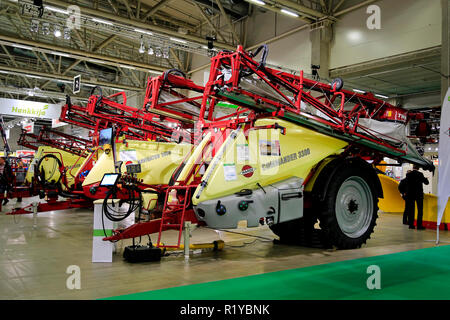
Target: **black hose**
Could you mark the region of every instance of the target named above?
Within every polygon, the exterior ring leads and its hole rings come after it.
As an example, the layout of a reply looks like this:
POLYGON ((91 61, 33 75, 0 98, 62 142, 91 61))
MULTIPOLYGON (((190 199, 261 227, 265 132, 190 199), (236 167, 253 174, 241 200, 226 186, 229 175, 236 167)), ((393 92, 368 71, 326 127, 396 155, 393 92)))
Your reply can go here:
MULTIPOLYGON (((43 160, 47 158, 50 158, 55 159, 60 170, 60 175, 58 180, 54 182, 57 184, 61 181, 62 176, 62 172, 61 167, 62 169, 62 164, 61 162, 55 155, 51 154, 47 154, 41 158, 37 164, 36 169, 36 174, 38 178, 39 182, 43 185, 51 183, 46 181, 45 180, 45 172, 40 172, 40 164, 41 166, 43 160), (43 173, 43 175, 40 174, 43 173)), ((49 176, 53 176, 54 172, 53 173, 49 176)))
POLYGON ((129 187, 129 196, 128 200, 119 200, 119 208, 123 201, 129 204, 129 208, 125 213, 112 209, 111 206, 108 206, 108 201, 110 198, 113 200, 112 207, 114 207, 114 195, 116 194, 116 190, 112 189, 108 191, 105 197, 103 204, 103 212, 106 217, 110 220, 116 222, 121 221, 125 219, 132 213, 141 207, 142 202, 141 197, 141 193, 139 189, 134 187, 129 187), (135 191, 139 192, 139 196, 137 199, 135 196, 135 191))
POLYGON ((102 90, 102 88, 101 87, 97 85, 98 86, 93 87, 91 90, 90 96, 91 94, 91 97, 94 93, 95 89, 97 89, 98 87, 100 97, 103 97, 102 90))
POLYGON ((268 53, 268 46, 265 44, 262 45, 256 49, 256 51, 250 55, 253 57, 257 56, 262 49, 262 54, 261 59, 259 64, 258 69, 261 67, 265 67, 267 57, 268 53))

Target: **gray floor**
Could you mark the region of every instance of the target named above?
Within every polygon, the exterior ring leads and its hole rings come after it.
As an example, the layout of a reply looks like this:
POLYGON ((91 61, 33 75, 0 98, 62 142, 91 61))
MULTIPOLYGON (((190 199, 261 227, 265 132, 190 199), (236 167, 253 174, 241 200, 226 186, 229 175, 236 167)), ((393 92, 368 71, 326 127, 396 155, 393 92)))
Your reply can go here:
MULTIPOLYGON (((123 261, 121 248, 131 242, 120 243, 112 263, 92 263, 92 212, 88 210, 74 210, 43 213, 39 214, 37 221, 38 227, 33 230, 33 220, 31 215, 13 217, 3 214, 15 206, 14 199, 0 212, 0 299, 94 299, 176 286, 231 278, 352 259, 398 252, 434 246, 435 230, 418 231, 409 229, 401 224, 401 216, 397 214, 381 214, 371 240, 362 249, 341 251, 333 250, 325 250, 274 244, 269 240, 259 239, 235 234, 221 233, 204 228, 193 231, 193 242, 208 242, 221 238, 226 242, 225 250, 218 252, 204 252, 192 255, 190 261, 185 261, 184 256, 179 254, 163 258, 162 262, 133 264, 123 261), (81 290, 69 290, 66 286, 68 275, 65 271, 69 265, 78 265, 81 270, 81 290)), ((270 239, 275 237, 267 227, 252 229, 240 229, 235 231, 257 235, 270 239)), ((450 241, 449 232, 441 232, 442 241, 450 241)), ((23 205, 27 204, 31 199, 25 199, 23 205)))

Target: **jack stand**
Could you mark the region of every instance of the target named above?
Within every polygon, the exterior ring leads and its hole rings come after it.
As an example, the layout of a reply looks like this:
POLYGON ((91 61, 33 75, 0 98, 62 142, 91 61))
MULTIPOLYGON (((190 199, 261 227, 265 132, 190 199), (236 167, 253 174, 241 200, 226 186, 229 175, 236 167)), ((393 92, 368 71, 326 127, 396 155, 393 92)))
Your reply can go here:
POLYGON ((34 202, 32 203, 33 217, 33 229, 36 229, 37 227, 37 217, 38 207, 39 203, 38 202, 34 202))
POLYGON ((190 254, 190 242, 191 232, 196 229, 197 225, 195 224, 193 224, 189 221, 185 221, 184 224, 184 228, 183 232, 184 236, 184 252, 185 260, 189 260, 190 254))

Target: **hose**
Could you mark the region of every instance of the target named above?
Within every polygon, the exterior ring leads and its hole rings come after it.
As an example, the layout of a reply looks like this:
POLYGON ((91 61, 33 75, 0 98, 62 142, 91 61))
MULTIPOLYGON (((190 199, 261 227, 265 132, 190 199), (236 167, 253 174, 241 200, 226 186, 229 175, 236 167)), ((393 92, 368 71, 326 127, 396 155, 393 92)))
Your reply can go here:
POLYGON ((56 164, 54 167, 53 170, 52 174, 49 176, 51 177, 53 176, 55 172, 56 166, 57 165, 59 167, 60 171, 59 179, 53 183, 58 184, 61 180, 62 176, 62 172, 61 167, 62 169, 62 164, 61 162, 55 155, 51 154, 47 154, 41 158, 37 164, 36 169, 36 174, 40 183, 43 185, 50 184, 50 182, 45 181, 45 171, 41 172, 40 170, 40 166, 41 166, 43 160, 47 158, 51 158, 56 160, 56 164))
POLYGON ((267 57, 268 53, 268 46, 265 44, 262 45, 256 49, 256 51, 250 55, 253 57, 257 56, 262 49, 262 54, 261 59, 259 64, 258 69, 261 67, 265 67, 267 57))
POLYGON ((116 193, 116 190, 112 189, 108 191, 105 197, 103 204, 103 212, 106 217, 110 220, 116 222, 121 221, 127 218, 130 214, 134 212, 138 209, 140 210, 142 202, 141 196, 141 192, 138 188, 134 187, 127 188, 129 191, 129 198, 126 200, 119 200, 119 209, 123 202, 130 204, 126 213, 122 212, 119 210, 111 209, 115 207, 113 197, 116 193), (108 206, 108 201, 111 197, 112 201, 112 206, 108 206), (137 190, 139 197, 135 197, 135 191, 137 190))

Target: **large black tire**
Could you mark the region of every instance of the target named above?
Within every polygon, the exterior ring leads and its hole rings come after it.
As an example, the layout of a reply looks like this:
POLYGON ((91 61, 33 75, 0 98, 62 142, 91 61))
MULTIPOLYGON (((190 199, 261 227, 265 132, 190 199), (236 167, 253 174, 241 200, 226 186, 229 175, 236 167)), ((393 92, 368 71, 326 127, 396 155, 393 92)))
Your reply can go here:
POLYGON ((277 224, 271 225, 270 228, 275 235, 279 236, 279 243, 293 245, 299 245, 308 247, 323 248, 328 248, 329 246, 323 237, 321 230, 315 229, 314 225, 317 220, 312 219, 311 215, 305 212, 305 216, 302 218, 284 222, 277 224))
POLYGON ((320 227, 326 240, 339 249, 351 249, 358 248, 368 240, 373 232, 376 225, 376 220, 378 216, 378 196, 376 176, 371 172, 372 168, 362 165, 356 162, 347 162, 340 166, 334 173, 330 180, 325 191, 325 195, 322 201, 315 201, 314 206, 316 208, 320 223, 320 227))

